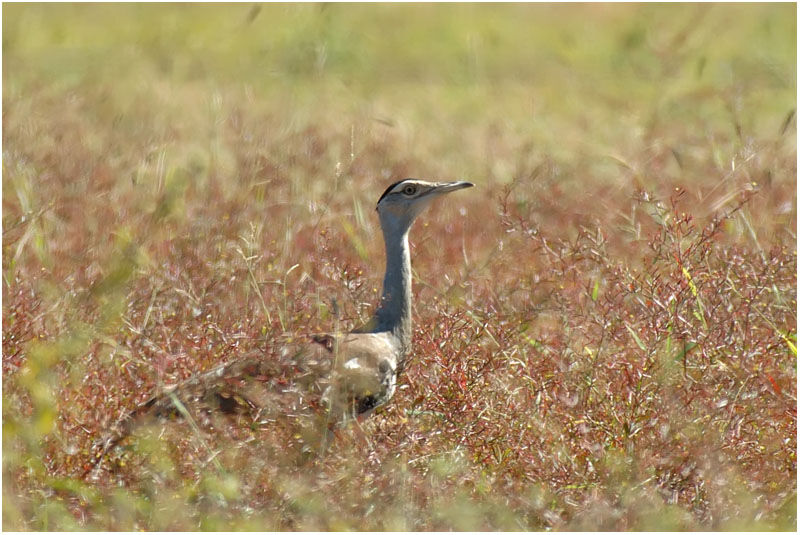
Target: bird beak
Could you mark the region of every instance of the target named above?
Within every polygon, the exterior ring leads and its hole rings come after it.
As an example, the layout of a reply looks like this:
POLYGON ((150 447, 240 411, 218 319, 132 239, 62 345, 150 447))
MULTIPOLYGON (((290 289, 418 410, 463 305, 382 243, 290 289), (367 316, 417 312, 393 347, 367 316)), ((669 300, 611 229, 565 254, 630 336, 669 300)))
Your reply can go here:
POLYGON ((447 193, 458 190, 467 188, 475 186, 472 183, 464 181, 456 181, 452 182, 440 182, 436 184, 435 188, 429 192, 437 195, 447 193))

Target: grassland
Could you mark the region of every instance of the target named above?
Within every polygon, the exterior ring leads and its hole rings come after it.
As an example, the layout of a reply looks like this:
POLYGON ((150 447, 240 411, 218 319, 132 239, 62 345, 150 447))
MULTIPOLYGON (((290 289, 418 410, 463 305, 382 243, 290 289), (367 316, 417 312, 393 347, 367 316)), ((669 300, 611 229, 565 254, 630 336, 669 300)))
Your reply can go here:
POLYGON ((711 529, 796 530, 797 397, 796 5, 776 5, 29 5, 3 5, 3 528, 21 530, 353 529, 368 530, 711 529), (380 286, 383 250, 372 203, 389 182, 406 177, 468 179, 478 186, 448 198, 417 223, 412 233, 415 282, 415 353, 393 401, 358 428, 343 429, 324 455, 298 461, 270 429, 234 422, 214 433, 177 420, 145 430, 110 459, 96 481, 78 479, 93 444, 125 413, 156 390, 253 349, 267 351, 285 340, 359 325, 369 315, 380 286))

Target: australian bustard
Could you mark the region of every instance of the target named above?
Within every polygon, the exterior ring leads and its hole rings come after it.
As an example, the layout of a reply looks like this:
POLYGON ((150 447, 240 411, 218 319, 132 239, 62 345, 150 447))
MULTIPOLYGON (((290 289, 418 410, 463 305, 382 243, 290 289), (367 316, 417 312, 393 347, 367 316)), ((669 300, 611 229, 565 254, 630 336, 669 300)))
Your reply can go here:
POLYGON ((381 299, 370 322, 348 334, 314 335, 313 342, 297 347, 288 346, 272 355, 252 354, 189 379, 160 393, 122 418, 111 435, 100 444, 92 458, 85 466, 84 477, 92 472, 106 453, 129 434, 137 422, 148 416, 197 415, 206 418, 213 413, 246 413, 258 422, 271 422, 290 413, 304 428, 329 428, 366 415, 389 400, 394 393, 398 375, 403 369, 411 350, 412 329, 411 308, 412 304, 411 269, 408 233, 415 220, 438 196, 474 185, 468 182, 431 182, 413 179, 404 179, 389 186, 378 200, 377 207, 386 250, 386 268, 381 299))

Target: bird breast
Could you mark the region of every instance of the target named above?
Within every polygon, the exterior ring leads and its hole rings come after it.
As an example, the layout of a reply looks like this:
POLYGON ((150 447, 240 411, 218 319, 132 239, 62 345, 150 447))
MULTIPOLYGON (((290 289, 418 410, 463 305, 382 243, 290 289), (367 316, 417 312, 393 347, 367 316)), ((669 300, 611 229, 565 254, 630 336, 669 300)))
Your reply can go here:
POLYGON ((340 423, 365 415, 389 400, 395 392, 397 365, 401 351, 399 341, 389 333, 353 333, 342 337, 332 348, 334 361, 333 372, 323 398, 328 408, 331 420, 340 423))

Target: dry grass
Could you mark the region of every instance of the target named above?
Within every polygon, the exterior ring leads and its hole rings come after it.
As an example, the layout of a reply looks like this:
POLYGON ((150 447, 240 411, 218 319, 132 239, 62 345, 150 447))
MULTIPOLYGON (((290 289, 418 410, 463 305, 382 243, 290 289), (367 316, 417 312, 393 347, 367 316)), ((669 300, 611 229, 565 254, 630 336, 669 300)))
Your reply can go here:
POLYGON ((795 6, 262 6, 6 6, 3 21, 3 517, 5 529, 242 530, 796 529, 796 241, 795 6), (115 453, 97 481, 77 480, 93 443, 126 411, 159 389, 252 349, 272 350, 288 338, 357 326, 369 315, 381 283, 382 247, 372 204, 388 182, 408 176, 473 180, 478 187, 444 200, 415 226, 412 235, 416 295, 414 357, 392 402, 362 426, 341 431, 326 454, 309 459, 287 447, 293 437, 245 422, 225 422, 214 432, 181 420, 149 427, 115 453))

